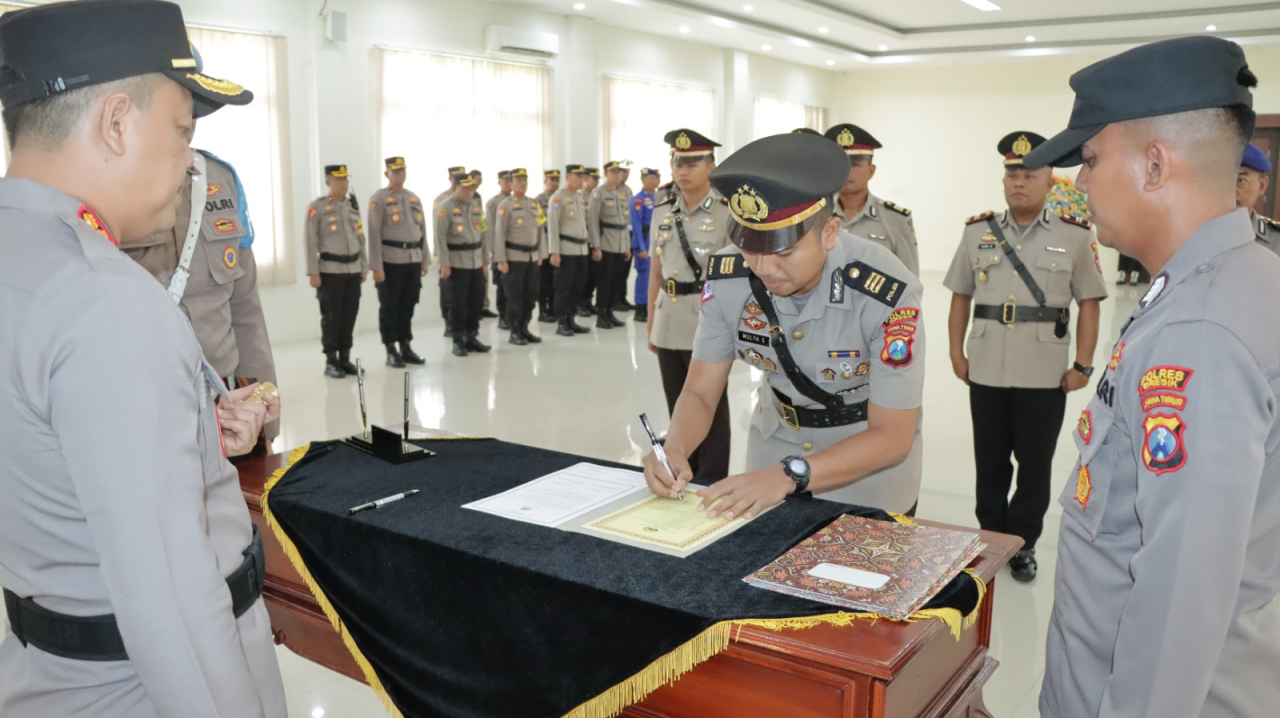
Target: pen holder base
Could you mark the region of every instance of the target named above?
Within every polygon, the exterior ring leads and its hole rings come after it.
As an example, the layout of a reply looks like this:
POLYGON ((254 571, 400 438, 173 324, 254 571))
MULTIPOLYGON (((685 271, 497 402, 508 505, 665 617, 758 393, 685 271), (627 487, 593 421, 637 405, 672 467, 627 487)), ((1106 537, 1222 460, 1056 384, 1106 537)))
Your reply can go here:
POLYGON ((436 453, 405 441, 399 433, 374 425, 371 429, 368 438, 362 435, 354 435, 342 440, 348 445, 390 463, 399 464, 435 456, 436 453))

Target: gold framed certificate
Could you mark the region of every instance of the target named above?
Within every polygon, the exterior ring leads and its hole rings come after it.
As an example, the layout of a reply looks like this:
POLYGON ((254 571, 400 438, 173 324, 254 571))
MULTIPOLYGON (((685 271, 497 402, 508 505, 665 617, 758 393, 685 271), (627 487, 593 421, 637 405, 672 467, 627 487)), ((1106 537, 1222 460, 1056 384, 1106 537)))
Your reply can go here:
POLYGON ((721 517, 709 518, 707 512, 696 510, 702 499, 693 494, 701 487, 691 486, 686 489, 686 499, 682 500, 652 495, 647 492, 638 500, 613 512, 582 524, 579 531, 630 545, 680 557, 685 557, 735 531, 748 523, 738 517, 728 521, 721 517))

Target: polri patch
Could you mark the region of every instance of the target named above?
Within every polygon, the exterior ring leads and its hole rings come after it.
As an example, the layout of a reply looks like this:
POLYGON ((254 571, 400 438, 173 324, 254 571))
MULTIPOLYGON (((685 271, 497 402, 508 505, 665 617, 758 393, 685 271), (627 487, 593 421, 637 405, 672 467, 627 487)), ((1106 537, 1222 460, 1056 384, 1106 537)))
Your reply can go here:
POLYGON ((1145 435, 1143 446, 1143 460, 1148 469, 1158 475, 1163 473, 1177 471, 1183 467, 1187 459, 1183 436, 1186 426, 1180 416, 1171 414, 1155 414, 1146 417, 1143 424, 1145 435))
POLYGON ((1161 390, 1184 392, 1187 385, 1194 372, 1190 369, 1182 367, 1165 365, 1151 368, 1144 373, 1139 384, 1139 395, 1144 396, 1149 393, 1161 390))
POLYGON ((883 326, 890 327, 905 323, 915 323, 919 321, 920 315, 920 309, 912 307, 903 307, 892 312, 883 322, 883 326))
POLYGON ((711 281, 706 281, 704 284, 701 296, 700 303, 704 304, 714 297, 711 281))
POLYGON ((856 261, 844 267, 845 283, 857 291, 873 298, 890 307, 896 307, 907 284, 899 280, 880 272, 860 261, 856 261))
POLYGON ((890 334, 885 337, 885 343, 881 353, 881 362, 895 369, 905 367, 911 364, 914 358, 913 351, 914 334, 890 334))
POLYGON ((766 347, 770 345, 769 337, 765 335, 754 334, 749 332, 740 330, 738 333, 739 340, 748 343, 766 347))

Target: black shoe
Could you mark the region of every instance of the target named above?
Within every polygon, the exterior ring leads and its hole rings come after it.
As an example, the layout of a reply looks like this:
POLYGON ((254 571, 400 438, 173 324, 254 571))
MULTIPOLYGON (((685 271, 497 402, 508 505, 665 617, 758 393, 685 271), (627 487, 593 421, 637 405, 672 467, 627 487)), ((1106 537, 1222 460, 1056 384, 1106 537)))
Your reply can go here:
POLYGON ((518 346, 526 346, 529 342, 517 329, 510 332, 509 343, 518 346))
POLYGON ((576 312, 576 316, 585 318, 593 316, 595 313, 594 309, 589 308, 580 306, 576 312))
POLYGON ((510 330, 511 326, 506 318, 504 317, 499 319, 498 328, 501 330, 510 330))
POLYGON ((345 378, 346 373, 339 364, 338 352, 331 352, 326 354, 326 364, 324 372, 326 377, 338 379, 345 378))
POLYGON ((561 320, 558 325, 556 332, 556 334, 560 336, 571 337, 575 336, 576 334, 571 324, 566 320, 561 320))
POLYGON ((394 344, 385 344, 387 352, 386 365, 396 368, 405 368, 405 362, 394 344))
POLYGON ((571 330, 578 334, 582 334, 589 333, 590 329, 581 325, 577 324, 572 318, 569 322, 571 330))
POLYGON ((469 352, 482 353, 490 352, 491 347, 479 341, 476 333, 471 333, 465 340, 465 347, 469 352))
POLYGON ((480 315, 481 319, 497 318, 498 314, 495 313, 489 309, 483 309, 480 315))
POLYGON ((418 355, 412 349, 408 341, 400 341, 400 356, 406 363, 418 365, 425 364, 425 359, 418 355))
POLYGON ((466 357, 469 353, 464 341, 460 338, 455 338, 453 344, 452 352, 454 356, 462 357, 466 357))
POLYGON ((543 339, 539 336, 531 334, 528 329, 528 323, 524 322, 519 329, 519 330, 524 338, 528 343, 541 343, 543 339))
POLYGON ((359 371, 355 365, 349 361, 349 351, 341 351, 339 354, 339 360, 338 365, 343 369, 345 373, 352 376, 357 375, 359 371))
POLYGON ((1009 564, 1013 578, 1018 581, 1023 582, 1030 582, 1036 578, 1038 568, 1034 548, 1028 549, 1025 548, 1017 552, 1009 564))
POLYGON ((624 299, 618 302, 615 306, 615 311, 632 311, 637 307, 624 299))
POLYGON ((625 323, 612 313, 607 313, 604 318, 614 327, 624 327, 625 323))
POLYGON ((647 323, 648 317, 647 305, 638 305, 635 310, 634 321, 638 323, 647 323))
POLYGON ((602 314, 597 317, 596 328, 601 329, 612 329, 619 324, 611 318, 611 315, 606 315, 602 314))
POLYGON ((442 336, 446 338, 453 338, 453 333, 451 329, 447 325, 442 336))
POLYGON ((543 323, 557 323, 557 319, 551 313, 544 310, 540 310, 538 318, 538 322, 543 323))

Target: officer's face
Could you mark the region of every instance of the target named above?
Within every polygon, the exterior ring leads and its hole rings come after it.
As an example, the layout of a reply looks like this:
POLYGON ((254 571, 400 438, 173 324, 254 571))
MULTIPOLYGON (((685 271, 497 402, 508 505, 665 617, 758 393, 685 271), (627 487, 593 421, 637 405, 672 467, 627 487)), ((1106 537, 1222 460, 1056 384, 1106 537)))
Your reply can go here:
POLYGON ((1236 203, 1238 208, 1242 207, 1253 210, 1269 184, 1269 176, 1261 172, 1246 168, 1241 168, 1237 176, 1236 189, 1236 203))
POLYGON ((827 253, 834 248, 841 222, 838 217, 833 216, 821 226, 815 226, 796 244, 784 251, 772 254, 755 254, 742 249, 742 254, 749 267, 763 282, 770 293, 779 296, 789 296, 793 294, 805 294, 816 288, 823 278, 823 269, 827 253))
POLYGON ((1006 201, 1010 209, 1018 213, 1040 210, 1053 186, 1051 168, 1046 167, 1035 170, 1030 170, 1023 168, 1011 168, 1006 170, 1003 182, 1006 201))
POLYGON ((572 173, 566 176, 566 189, 570 192, 575 192, 581 189, 583 185, 583 175, 572 173))
POLYGON ((475 196, 476 190, 476 185, 464 186, 460 185, 455 192, 458 201, 463 204, 468 204, 472 202, 475 196))
POLYGON ((624 173, 620 170, 609 170, 607 173, 608 181, 611 186, 617 186, 621 184, 624 178, 624 173))
POLYGON ((1076 188, 1087 195, 1091 221, 1096 228, 1098 241, 1105 246, 1115 248, 1123 252, 1130 243, 1126 238, 1132 235, 1141 236, 1147 229, 1141 224, 1133 227, 1130 218, 1143 215, 1147 162, 1142 148, 1126 141, 1122 123, 1111 123, 1082 146, 1082 162, 1076 181, 1076 188))
POLYGON ((598 185, 599 179, 593 176, 586 176, 584 179, 585 186, 588 191, 594 190, 598 185))
POLYGON ((115 233, 121 242, 136 241, 174 226, 178 196, 188 177, 187 171, 193 162, 193 153, 189 144, 194 128, 191 93, 174 82, 163 82, 156 91, 150 106, 145 110, 114 95, 105 98, 104 112, 112 114, 112 140, 117 148, 121 183, 117 183, 117 190, 128 194, 128 201, 119 203, 108 218, 115 233))
POLYGON ((512 181, 508 178, 499 179, 499 189, 502 194, 510 194, 512 187, 512 181))
POLYGON ((510 184, 513 192, 519 196, 523 196, 526 194, 528 187, 528 178, 524 176, 518 176, 511 180, 510 184))
POLYGON ((404 169, 399 169, 395 170, 391 170, 386 173, 390 186, 395 189, 399 189, 404 186, 407 176, 407 171, 404 169))
POLYGON ((645 190, 651 193, 654 192, 660 183, 660 177, 657 175, 647 175, 642 179, 642 184, 645 190))
POLYGON ((851 168, 845 183, 841 189, 841 193, 856 194, 867 190, 869 182, 874 176, 876 168, 870 157, 851 157, 851 168))
POLYGON ((685 192, 704 187, 709 183, 708 176, 715 167, 715 162, 707 158, 700 158, 696 161, 691 163, 674 160, 672 169, 674 181, 681 191, 685 192))
POLYGON ((557 177, 546 177, 544 180, 544 189, 548 194, 553 194, 559 189, 560 183, 560 179, 557 177))
POLYGON ((338 197, 347 195, 349 190, 349 177, 337 177, 330 175, 326 177, 326 184, 330 191, 330 196, 338 197))

